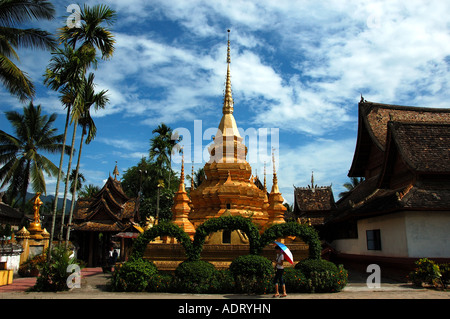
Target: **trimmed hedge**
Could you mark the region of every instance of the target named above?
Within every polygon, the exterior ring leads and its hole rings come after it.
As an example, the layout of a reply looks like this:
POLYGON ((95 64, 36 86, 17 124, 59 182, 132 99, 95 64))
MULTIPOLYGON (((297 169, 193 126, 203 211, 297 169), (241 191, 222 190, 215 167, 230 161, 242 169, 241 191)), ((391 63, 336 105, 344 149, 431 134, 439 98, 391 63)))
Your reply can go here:
POLYGON ((309 245, 309 259, 320 259, 321 249, 321 245, 318 234, 313 227, 299 224, 295 222, 289 222, 281 224, 272 225, 260 237, 258 229, 251 219, 240 216, 225 216, 227 217, 211 218, 197 228, 193 242, 190 238, 181 228, 171 222, 162 222, 146 231, 142 234, 134 241, 133 252, 130 259, 141 259, 143 256, 148 243, 159 236, 168 236, 175 237, 181 244, 184 247, 188 261, 195 261, 200 260, 201 254, 206 237, 210 234, 222 230, 227 230, 229 231, 240 230, 246 233, 249 238, 250 248, 249 253, 253 255, 259 255, 263 248, 278 238, 289 236, 296 236, 301 238, 305 243, 309 245))
POLYGON ((194 238, 192 255, 188 257, 191 260, 198 260, 200 257, 206 237, 210 234, 222 230, 226 230, 230 231, 239 230, 245 232, 249 239, 250 247, 250 254, 258 254, 259 242, 260 238, 258 229, 253 222, 249 218, 245 218, 241 216, 224 216, 226 217, 213 218, 209 219, 197 228, 194 238))
POLYGON ((204 261, 199 260, 197 261, 184 261, 176 268, 175 272, 174 285, 178 292, 193 293, 208 293, 211 289, 212 282, 216 275, 217 270, 215 268, 211 263, 204 261))
POLYGON ((133 241, 133 251, 130 260, 138 260, 143 258, 144 252, 146 248, 148 243, 152 241, 156 238, 160 236, 166 236, 175 237, 181 244, 184 248, 188 257, 192 255, 192 242, 190 238, 183 229, 176 225, 171 222, 160 222, 160 223, 151 228, 147 230, 137 238, 133 241))
POLYGON ((135 260, 126 262, 116 269, 113 274, 111 279, 110 286, 111 290, 116 291, 134 292, 138 292, 145 291, 149 282, 153 276, 157 275, 158 271, 156 267, 153 262, 146 261, 142 259, 140 260, 135 260))
POLYGON ((271 287, 271 280, 273 275, 274 269, 271 262, 267 258, 257 255, 246 255, 237 257, 231 264, 229 269, 235 280, 235 287, 237 292, 252 293, 267 293, 271 287))
POLYGON ((289 236, 296 236, 301 238, 305 243, 309 245, 309 259, 320 259, 321 253, 321 245, 319 237, 317 231, 313 227, 303 224, 299 224, 295 222, 287 222, 285 223, 273 225, 266 230, 263 234, 260 239, 260 243, 258 253, 259 254, 263 248, 274 241, 278 238, 289 236))

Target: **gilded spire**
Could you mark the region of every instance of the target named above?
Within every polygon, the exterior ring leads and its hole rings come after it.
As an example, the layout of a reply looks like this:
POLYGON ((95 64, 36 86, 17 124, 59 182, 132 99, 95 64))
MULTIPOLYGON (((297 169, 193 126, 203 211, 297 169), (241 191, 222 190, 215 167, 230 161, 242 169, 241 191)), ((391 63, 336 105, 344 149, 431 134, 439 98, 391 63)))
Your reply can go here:
POLYGON ((182 155, 182 161, 181 170, 180 179, 179 192, 185 192, 185 188, 184 181, 185 180, 184 175, 184 152, 182 155))
POLYGON ((278 184, 276 172, 276 166, 275 161, 274 148, 272 151, 273 170, 273 180, 272 193, 280 193, 278 186, 278 184))
POLYGON ((223 114, 233 114, 233 102, 231 86, 231 78, 230 65, 231 61, 230 52, 230 41, 229 37, 230 31, 228 28, 228 37, 227 58, 227 70, 226 83, 224 100, 223 109, 223 114))

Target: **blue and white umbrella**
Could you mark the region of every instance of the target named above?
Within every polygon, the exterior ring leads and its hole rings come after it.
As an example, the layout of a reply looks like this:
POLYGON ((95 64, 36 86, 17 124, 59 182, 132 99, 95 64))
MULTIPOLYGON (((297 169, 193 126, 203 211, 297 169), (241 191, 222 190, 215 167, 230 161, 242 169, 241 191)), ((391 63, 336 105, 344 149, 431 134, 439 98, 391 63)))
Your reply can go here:
POLYGON ((293 254, 292 253, 287 246, 279 242, 275 241, 274 242, 282 251, 285 257, 285 261, 286 259, 289 263, 294 264, 293 258, 293 254))

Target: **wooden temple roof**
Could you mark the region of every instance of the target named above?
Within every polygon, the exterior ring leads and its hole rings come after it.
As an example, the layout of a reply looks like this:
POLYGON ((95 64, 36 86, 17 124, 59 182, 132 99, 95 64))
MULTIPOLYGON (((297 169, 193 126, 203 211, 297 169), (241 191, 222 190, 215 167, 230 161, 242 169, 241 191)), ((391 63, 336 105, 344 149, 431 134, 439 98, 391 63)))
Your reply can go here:
POLYGON ((119 181, 109 177, 102 189, 92 198, 82 198, 77 201, 77 206, 74 219, 76 221, 74 226, 76 230, 87 231, 110 231, 112 232, 128 230, 139 217, 135 209, 136 202, 135 199, 130 199, 124 192, 119 181))
POLYGON ((368 162, 371 148, 374 146, 381 151, 385 151, 388 132, 388 122, 426 123, 450 123, 450 109, 402 106, 370 102, 362 99, 358 106, 358 134, 356 147, 352 164, 349 173, 349 177, 357 177, 364 176, 364 170, 368 162))

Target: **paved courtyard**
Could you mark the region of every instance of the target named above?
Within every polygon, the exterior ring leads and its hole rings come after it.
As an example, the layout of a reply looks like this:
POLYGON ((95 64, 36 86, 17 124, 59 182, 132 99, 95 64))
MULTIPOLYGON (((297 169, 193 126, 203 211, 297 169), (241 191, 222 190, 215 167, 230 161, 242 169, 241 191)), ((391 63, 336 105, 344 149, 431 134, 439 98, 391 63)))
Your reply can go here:
MULTIPOLYGON (((34 285, 36 278, 15 278, 13 284, 0 287, 0 299, 199 299, 272 299, 272 294, 264 295, 194 294, 154 293, 129 293, 113 292, 107 291, 108 278, 110 275, 102 273, 101 268, 87 268, 82 270, 81 288, 75 288, 69 291, 55 293, 31 292, 25 290, 34 285)), ((427 288, 415 288, 411 284, 404 282, 397 282, 390 280, 382 279, 381 287, 372 289, 368 288, 365 282, 364 274, 349 272, 349 282, 345 289, 338 293, 320 293, 315 294, 297 293, 288 294, 287 299, 450 299, 450 290, 445 291, 427 288)))

